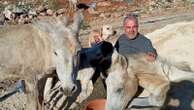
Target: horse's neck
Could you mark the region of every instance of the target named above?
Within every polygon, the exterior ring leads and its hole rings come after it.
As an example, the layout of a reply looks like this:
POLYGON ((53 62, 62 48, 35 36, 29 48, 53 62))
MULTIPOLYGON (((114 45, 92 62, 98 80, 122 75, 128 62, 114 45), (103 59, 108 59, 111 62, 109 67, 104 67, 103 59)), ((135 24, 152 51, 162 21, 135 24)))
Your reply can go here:
POLYGON ((112 55, 112 65, 115 66, 113 65, 118 64, 124 68, 126 68, 128 65, 128 59, 124 56, 118 53, 116 49, 114 49, 114 51, 112 55))

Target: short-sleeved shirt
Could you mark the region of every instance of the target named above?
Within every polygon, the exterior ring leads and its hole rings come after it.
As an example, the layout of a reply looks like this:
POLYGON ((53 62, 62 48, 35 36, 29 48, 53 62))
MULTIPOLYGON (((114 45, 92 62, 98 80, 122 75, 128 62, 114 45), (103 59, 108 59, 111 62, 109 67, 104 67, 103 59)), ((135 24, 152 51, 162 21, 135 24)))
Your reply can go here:
POLYGON ((156 49, 153 46, 150 40, 141 34, 139 33, 136 35, 138 36, 133 39, 129 39, 127 35, 126 34, 122 34, 117 41, 115 45, 115 46, 117 50, 120 54, 125 55, 139 53, 146 53, 151 52, 156 54, 157 55, 156 49))

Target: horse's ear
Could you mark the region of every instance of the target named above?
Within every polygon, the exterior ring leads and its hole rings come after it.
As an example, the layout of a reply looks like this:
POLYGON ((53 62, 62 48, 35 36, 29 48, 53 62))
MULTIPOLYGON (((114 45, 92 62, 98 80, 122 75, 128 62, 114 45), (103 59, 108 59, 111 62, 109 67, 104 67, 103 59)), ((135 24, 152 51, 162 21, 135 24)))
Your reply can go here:
POLYGON ((109 42, 105 41, 103 41, 101 48, 101 50, 104 57, 105 55, 105 57, 112 54, 114 49, 113 45, 109 42))
POLYGON ((83 10, 78 10, 74 15, 73 20, 73 24, 70 25, 70 29, 71 28, 73 32, 78 34, 81 28, 82 23, 84 19, 83 10))

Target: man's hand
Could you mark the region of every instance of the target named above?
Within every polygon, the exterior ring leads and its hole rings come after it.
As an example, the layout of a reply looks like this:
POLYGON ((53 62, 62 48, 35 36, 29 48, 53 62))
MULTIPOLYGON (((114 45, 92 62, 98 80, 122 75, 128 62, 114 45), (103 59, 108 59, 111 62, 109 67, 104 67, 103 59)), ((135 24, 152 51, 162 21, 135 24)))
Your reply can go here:
POLYGON ((156 60, 156 54, 155 54, 151 52, 150 51, 147 55, 147 61, 148 61, 152 62, 156 60))

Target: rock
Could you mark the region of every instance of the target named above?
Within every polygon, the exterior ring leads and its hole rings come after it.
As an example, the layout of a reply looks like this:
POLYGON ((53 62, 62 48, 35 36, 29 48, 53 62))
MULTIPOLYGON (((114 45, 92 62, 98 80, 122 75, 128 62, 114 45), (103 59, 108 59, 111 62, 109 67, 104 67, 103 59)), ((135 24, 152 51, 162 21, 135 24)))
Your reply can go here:
POLYGON ((117 19, 122 16, 121 14, 117 13, 112 13, 111 16, 112 17, 115 19, 117 19))
POLYGON ((33 9, 30 9, 28 12, 29 17, 30 15, 35 16, 37 16, 37 12, 33 9))
POLYGON ((5 5, 8 5, 8 1, 5 1, 1 4, 5 5))
POLYGON ((46 12, 40 12, 39 15, 42 16, 46 16, 46 12))
POLYGON ((45 12, 45 7, 41 5, 36 9, 37 13, 45 12))
POLYGON ((22 1, 19 1, 18 4, 20 6, 24 6, 26 4, 22 1))
POLYGON ((112 1, 121 2, 125 0, 123 0, 114 0, 112 1))
POLYGON ((13 19, 12 14, 13 13, 9 10, 5 8, 5 11, 4 9, 3 13, 6 19, 11 20, 13 19))
POLYGON ((56 11, 56 15, 60 15, 65 13, 65 9, 63 8, 61 9, 60 9, 56 11))
POLYGON ((14 6, 13 10, 11 11, 14 13, 20 14, 21 13, 25 13, 23 8, 19 6, 14 6))
POLYGON ((111 6, 111 2, 109 1, 105 1, 103 2, 99 2, 98 1, 97 6, 104 6, 102 7, 107 6, 111 6))
POLYGON ((25 18, 22 14, 18 20, 18 24, 24 24, 25 22, 25 18))
POLYGON ((48 16, 52 16, 53 14, 53 10, 49 9, 47 9, 46 13, 48 16))
POLYGON ((99 12, 95 10, 93 9, 95 8, 89 8, 88 11, 89 14, 99 14, 99 12))
POLYGON ((112 17, 111 16, 111 14, 109 13, 101 13, 99 16, 105 19, 112 17))
POLYGON ((99 16, 99 17, 106 18, 105 14, 103 13, 102 12, 99 16))

